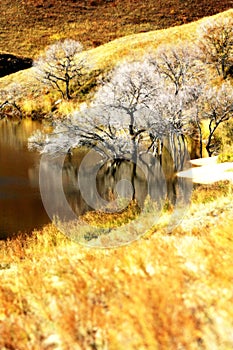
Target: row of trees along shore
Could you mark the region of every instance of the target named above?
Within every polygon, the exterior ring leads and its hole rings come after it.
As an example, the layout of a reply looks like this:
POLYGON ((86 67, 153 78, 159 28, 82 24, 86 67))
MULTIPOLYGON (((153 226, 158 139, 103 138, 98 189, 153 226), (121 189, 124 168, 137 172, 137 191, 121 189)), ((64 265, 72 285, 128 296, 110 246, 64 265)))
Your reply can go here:
MULTIPOLYGON (((151 50, 140 60, 121 63, 99 82, 100 86, 92 101, 87 104, 83 103, 77 111, 59 121, 54 121, 54 130, 52 134, 46 135, 39 131, 30 137, 29 146, 44 152, 58 152, 80 146, 96 147, 100 153, 108 151, 109 155, 125 158, 130 154, 134 157, 140 156, 149 151, 156 155, 160 155, 165 138, 169 139, 171 149, 181 154, 181 148, 187 138, 192 139, 194 144, 198 142, 198 152, 190 156, 203 157, 203 144, 209 156, 219 153, 219 144, 216 140, 216 131, 222 123, 229 121, 232 117, 233 105, 232 73, 233 69, 233 17, 214 20, 208 20, 198 28, 198 39, 193 43, 183 41, 173 44, 160 46, 155 50, 151 50), (203 124, 208 131, 203 137, 203 124)), ((34 62, 37 78, 53 88, 60 92, 62 99, 71 100, 73 87, 79 88, 85 80, 85 76, 90 68, 90 60, 88 54, 84 55, 82 45, 74 40, 67 39, 62 42, 58 42, 48 48, 44 55, 34 62)))

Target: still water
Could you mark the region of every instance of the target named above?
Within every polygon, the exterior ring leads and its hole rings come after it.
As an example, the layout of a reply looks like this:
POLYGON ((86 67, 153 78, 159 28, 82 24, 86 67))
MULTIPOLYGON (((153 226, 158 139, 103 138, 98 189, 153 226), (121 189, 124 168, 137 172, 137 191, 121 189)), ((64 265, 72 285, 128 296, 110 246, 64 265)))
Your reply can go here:
POLYGON ((49 219, 44 209, 40 195, 38 177, 38 170, 40 155, 35 152, 29 152, 27 148, 27 139, 33 131, 39 128, 40 124, 31 120, 15 121, 9 120, 6 118, 0 121, 0 239, 8 237, 19 231, 28 232, 35 228, 40 227, 49 222, 49 219))
MULTIPOLYGON (((132 182, 132 164, 125 162, 118 165, 116 170, 111 164, 106 164, 100 169, 94 179, 92 178, 94 166, 96 159, 88 158, 83 168, 81 189, 78 182, 80 165, 86 157, 87 152, 83 150, 76 150, 72 156, 68 153, 60 169, 55 157, 41 163, 41 155, 37 152, 29 151, 27 147, 27 139, 35 130, 44 128, 41 123, 29 120, 15 121, 6 118, 0 121, 0 239, 4 239, 18 232, 29 232, 36 228, 40 228, 51 221, 47 214, 42 202, 39 184, 39 168, 43 173, 43 190, 45 194, 46 200, 54 215, 62 215, 64 211, 64 198, 77 217, 94 208, 98 209, 98 201, 111 201, 114 196, 117 183, 121 183, 120 189, 124 197, 131 196, 128 183, 132 182), (58 180, 58 174, 62 180, 58 180)), ((167 157, 162 166, 159 162, 151 163, 147 175, 138 169, 133 182, 136 199, 142 206, 148 193, 148 182, 150 186, 149 190, 151 198, 159 204, 164 199, 169 198, 173 204, 180 193, 189 195, 190 191, 189 185, 185 180, 177 179, 174 173, 174 163, 169 161, 167 157)), ((149 160, 145 160, 149 165, 149 160)))

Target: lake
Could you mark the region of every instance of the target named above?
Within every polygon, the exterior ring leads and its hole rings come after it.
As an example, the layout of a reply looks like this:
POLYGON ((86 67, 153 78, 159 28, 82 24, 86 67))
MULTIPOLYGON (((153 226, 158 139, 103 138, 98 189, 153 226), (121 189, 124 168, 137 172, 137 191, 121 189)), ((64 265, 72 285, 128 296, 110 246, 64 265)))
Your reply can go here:
MULTIPOLYGON (((39 172, 41 156, 38 152, 29 151, 27 147, 27 139, 35 130, 44 128, 41 123, 27 119, 21 121, 11 120, 4 118, 0 123, 0 239, 6 239, 19 231, 28 232, 36 228, 40 228, 51 221, 47 214, 42 202, 39 184, 39 172)), ((99 169, 96 179, 96 186, 91 186, 90 179, 93 174, 90 170, 96 159, 89 159, 83 169, 82 188, 78 185, 78 179, 79 167, 87 152, 83 150, 76 150, 72 156, 67 154, 62 169, 62 184, 65 196, 75 215, 79 216, 93 208, 98 208, 100 198, 109 201, 114 194, 114 190, 117 183, 121 183, 120 193, 126 197, 131 195, 128 185, 132 178, 132 164, 125 162, 119 164, 116 171, 108 163, 99 169)), ((166 161, 163 166, 158 162, 154 162, 146 176, 139 168, 134 181, 135 197, 142 206, 148 192, 148 178, 150 185, 150 196, 160 204, 161 199, 169 198, 174 204, 181 187, 183 192, 189 193, 189 186, 184 179, 177 180, 173 165, 166 161)), ((52 206, 55 215, 63 210, 63 205, 59 191, 59 182, 57 178, 58 171, 55 158, 43 163, 43 188, 50 198, 50 207, 52 206)))
POLYGON ((27 139, 34 130, 41 127, 40 123, 34 122, 30 120, 16 121, 9 120, 6 118, 0 121, 0 240, 8 237, 19 231, 30 231, 37 227, 41 227, 50 221, 44 209, 40 195, 38 177, 38 170, 40 155, 35 152, 29 152, 27 148, 27 139))

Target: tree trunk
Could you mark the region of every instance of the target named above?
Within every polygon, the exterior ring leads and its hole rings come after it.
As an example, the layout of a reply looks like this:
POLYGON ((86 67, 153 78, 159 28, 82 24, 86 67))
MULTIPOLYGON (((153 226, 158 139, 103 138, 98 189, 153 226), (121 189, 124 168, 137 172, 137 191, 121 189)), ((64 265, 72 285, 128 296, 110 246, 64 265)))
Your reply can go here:
POLYGON ((66 79, 65 83, 66 87, 66 99, 69 100, 71 99, 70 92, 70 79, 67 73, 66 75, 66 79))
POLYGON ((137 168, 137 165, 134 161, 133 163, 133 167, 131 177, 131 182, 133 190, 132 199, 133 200, 137 199, 136 198, 136 194, 135 183, 137 168))
POLYGON ((212 135, 213 134, 209 135, 208 140, 206 147, 207 152, 209 157, 211 157, 213 152, 211 152, 211 147, 212 135))

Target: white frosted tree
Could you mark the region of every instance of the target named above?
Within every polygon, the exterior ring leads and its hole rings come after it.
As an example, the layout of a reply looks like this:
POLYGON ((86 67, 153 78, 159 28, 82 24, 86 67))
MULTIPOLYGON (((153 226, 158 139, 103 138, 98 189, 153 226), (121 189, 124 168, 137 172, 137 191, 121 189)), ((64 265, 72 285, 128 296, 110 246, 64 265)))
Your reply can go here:
POLYGON ((216 71, 218 75, 223 77, 225 80, 233 67, 233 17, 226 17, 224 18, 219 18, 215 20, 212 19, 205 22, 198 30, 199 40, 198 44, 200 52, 200 57, 203 62, 208 65, 212 66, 216 71))
POLYGON ((83 77, 89 67, 86 56, 81 55, 83 50, 83 46, 78 41, 67 39, 56 43, 48 47, 44 54, 34 61, 34 66, 36 69, 36 77, 45 84, 50 86, 60 92, 63 99, 72 99, 71 86, 71 82, 75 80, 75 85, 81 86, 83 77))
POLYGON ((57 153, 81 146, 94 147, 102 155, 119 163, 120 159, 131 161, 134 165, 134 173, 135 175, 137 160, 144 161, 148 155, 156 156, 161 160, 164 143, 166 139, 166 147, 169 143, 176 170, 182 168, 185 157, 185 134, 189 122, 192 103, 196 98, 196 90, 180 90, 176 95, 173 84, 167 82, 163 75, 156 71, 154 65, 145 59, 144 61, 122 64, 113 71, 111 76, 100 87, 93 101, 89 106, 85 105, 61 122, 56 121, 54 131, 51 135, 34 134, 29 140, 29 147, 38 147, 42 152, 57 153))
POLYGON ((226 81, 219 87, 214 87, 207 89, 202 98, 202 102, 200 110, 201 120, 206 121, 208 126, 208 132, 206 142, 206 149, 210 158, 213 154, 217 154, 219 151, 216 144, 215 139, 216 132, 222 124, 228 121, 233 118, 233 89, 232 85, 230 81, 226 81))
POLYGON ((155 52, 151 53, 148 58, 149 62, 154 65, 155 69, 166 81, 168 86, 173 87, 174 94, 177 95, 182 91, 188 92, 192 89, 196 87, 200 82, 200 78, 203 79, 203 70, 197 60, 194 46, 182 42, 175 45, 174 44, 160 45, 155 52))
POLYGON ((187 94, 183 92, 175 95, 172 87, 167 85, 164 79, 159 73, 154 70, 154 66, 146 60, 141 62, 126 63, 116 68, 108 82, 103 84, 99 89, 94 100, 89 106, 83 105, 81 109, 61 122, 56 122, 54 133, 44 139, 44 144, 40 139, 39 134, 30 138, 30 143, 35 146, 38 139, 38 146, 45 145, 42 151, 47 152, 61 151, 69 146, 69 148, 86 145, 86 146, 99 148, 99 152, 110 152, 112 155, 124 158, 128 155, 133 158, 148 151, 156 153, 158 150, 158 141, 172 134, 182 134, 187 117, 186 110, 189 108, 191 97, 187 94))
POLYGON ((194 46, 183 42, 181 42, 174 45, 170 44, 164 45, 160 45, 157 50, 149 55, 148 60, 154 66, 155 70, 161 77, 164 80, 165 88, 161 89, 159 100, 164 99, 158 104, 158 108, 162 108, 161 113, 164 114, 166 119, 169 119, 170 124, 172 127, 172 132, 168 135, 171 149, 173 150, 174 158, 178 161, 183 149, 184 149, 185 137, 188 134, 191 139, 196 134, 195 125, 193 122, 194 107, 196 106, 204 84, 206 81, 204 74, 203 67, 197 59, 194 46))
POLYGON ((0 93, 0 120, 9 115, 10 116, 19 119, 23 118, 22 117, 22 111, 20 107, 19 101, 21 96, 19 95, 19 91, 22 92, 23 88, 20 84, 12 83, 7 88, 7 90, 1 90, 0 93))
MULTIPOLYGON (((85 146, 90 149, 94 148, 101 156, 102 165, 109 164, 109 169, 113 172, 124 164, 128 164, 130 168, 130 181, 132 185, 132 199, 136 198, 136 189, 135 182, 142 165, 149 178, 153 178, 158 172, 159 163, 166 166, 165 154, 170 163, 166 180, 168 187, 172 187, 172 194, 176 185, 173 177, 174 172, 182 170, 184 164, 187 159, 187 154, 184 134, 188 126, 192 104, 197 95, 184 90, 174 93, 174 86, 163 77, 148 60, 137 62, 125 63, 116 68, 111 75, 100 87, 93 101, 88 105, 84 104, 74 113, 62 121, 55 121, 53 134, 47 135, 37 132, 29 138, 29 148, 38 148, 41 152, 53 154, 66 153, 76 147, 85 146)), ((171 202, 176 201, 175 196, 171 202)))

